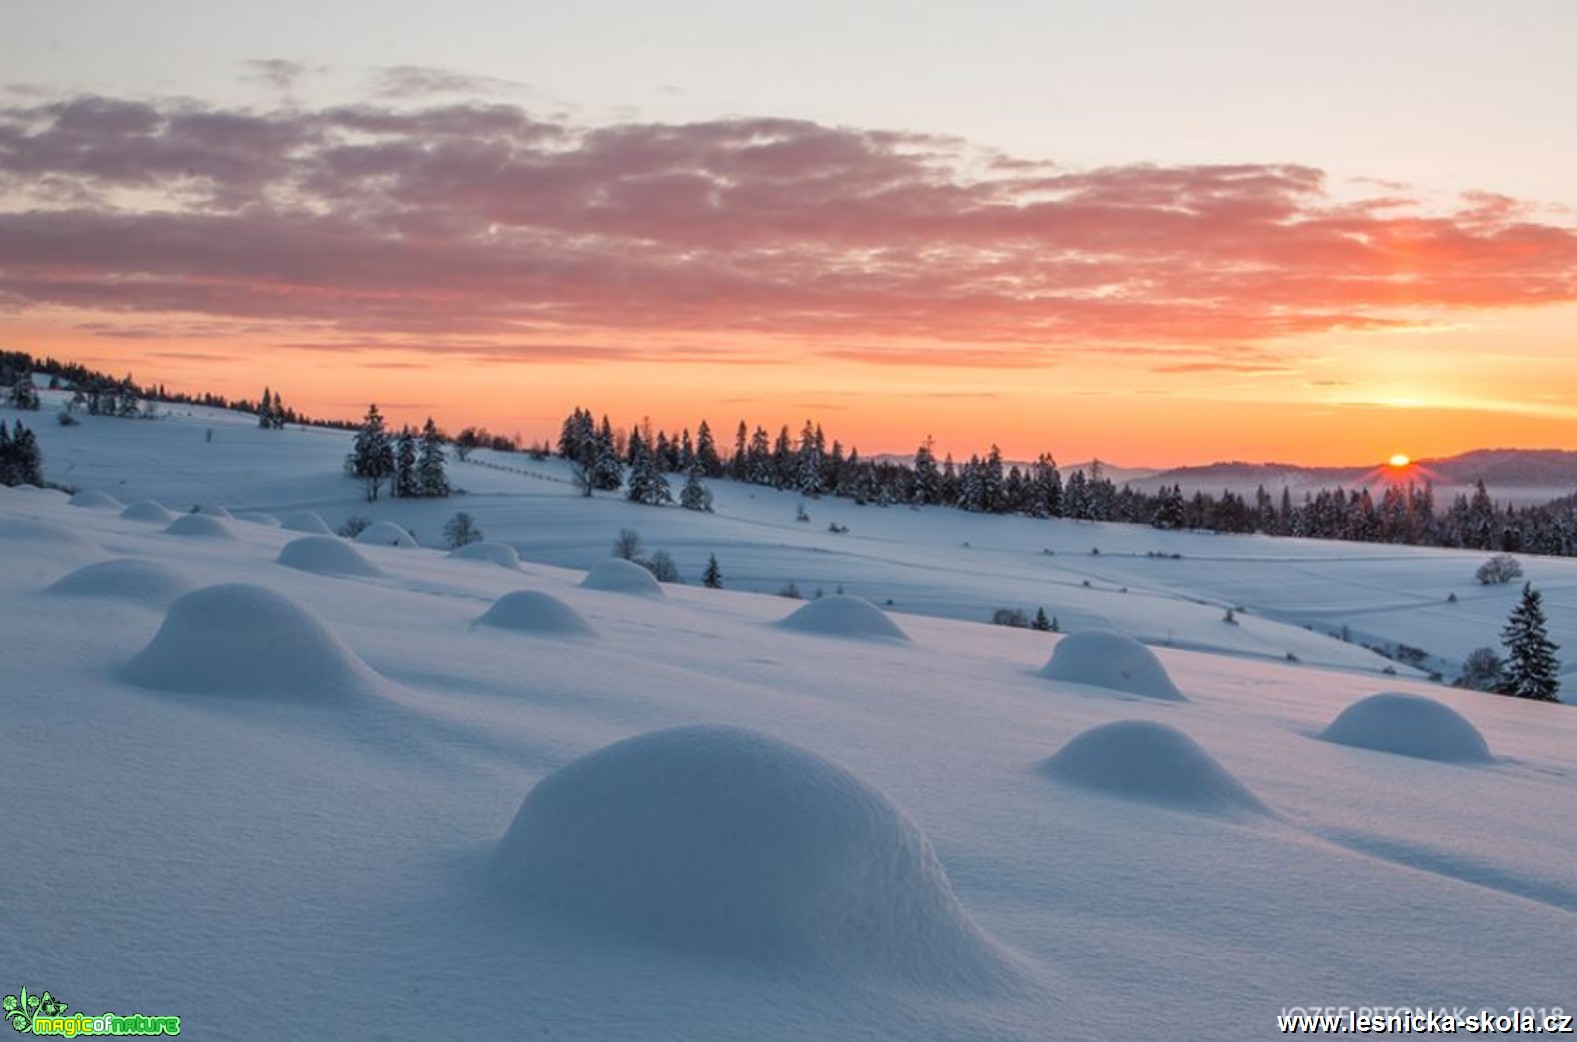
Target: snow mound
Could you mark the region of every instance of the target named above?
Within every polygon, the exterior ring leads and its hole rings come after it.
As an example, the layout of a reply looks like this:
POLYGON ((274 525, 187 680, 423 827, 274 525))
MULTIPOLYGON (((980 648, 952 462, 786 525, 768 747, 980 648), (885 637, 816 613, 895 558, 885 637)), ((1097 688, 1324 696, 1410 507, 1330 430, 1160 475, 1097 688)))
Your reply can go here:
POLYGON ((1105 688, 1143 697, 1173 701, 1187 700, 1172 682, 1163 665, 1148 647, 1126 635, 1102 630, 1091 630, 1068 635, 1058 643, 1048 663, 1039 671, 1039 675, 1048 679, 1105 688))
POLYGON ((886 970, 932 981, 977 982, 999 970, 999 953, 961 907, 929 841, 892 801, 845 770, 797 746, 744 729, 703 725, 649 733, 603 748, 547 776, 527 796, 494 855, 501 882, 531 908, 592 929, 609 931, 697 955, 855 970, 886 970))
POLYGON ((1260 801, 1187 734, 1168 725, 1145 721, 1130 720, 1103 724, 1079 734, 1038 767, 1041 773, 1060 782, 1113 795, 1179 809, 1216 814, 1265 813, 1260 801))
POLYGON ((259 511, 249 511, 236 515, 236 520, 273 527, 281 527, 281 521, 271 514, 259 511))
POLYGON ((175 518, 175 514, 156 501, 145 499, 129 505, 121 512, 120 517, 127 520, 161 523, 167 524, 175 518))
POLYGON ((117 499, 107 493, 97 490, 82 490, 71 496, 68 502, 73 506, 95 509, 114 510, 121 510, 124 505, 117 499))
POLYGON ((486 561, 510 569, 518 569, 520 561, 517 551, 510 545, 489 541, 480 541, 457 548, 448 555, 452 558, 486 561))
POLYGON ((481 616, 476 620, 475 624, 522 632, 567 636, 595 636, 595 631, 575 609, 558 598, 542 592, 523 590, 503 595, 481 616))
POLYGON ((276 563, 292 568, 321 575, 370 577, 382 574, 382 570, 367 560, 354 546, 333 536, 323 535, 311 535, 293 540, 282 549, 276 563))
POLYGON ((382 521, 368 526, 355 537, 358 543, 378 545, 387 545, 408 548, 413 548, 419 546, 416 540, 406 529, 392 522, 382 521))
POLYGON ((1454 709, 1427 697, 1397 693, 1379 693, 1360 700, 1344 709, 1320 735, 1325 740, 1339 744, 1438 761, 1459 763, 1486 762, 1492 759, 1487 743, 1476 727, 1454 709))
POLYGON ((599 561, 587 572, 581 586, 588 589, 629 594, 663 599, 666 595, 661 586, 647 569, 630 561, 619 558, 612 558, 599 561))
POLYGON ((282 527, 287 530, 313 534, 334 535, 333 531, 316 512, 308 510, 292 513, 283 520, 282 527))
POLYGON ((182 597, 169 606, 164 623, 147 647, 128 662, 121 675, 131 684, 173 692, 278 698, 317 702, 373 692, 379 678, 313 612, 285 596, 255 585, 235 583, 201 588, 182 597))
POLYGON ((234 516, 227 508, 217 505, 202 505, 197 512, 199 515, 217 518, 224 520, 235 520, 234 516))
POLYGON ((0 541, 13 541, 30 543, 30 551, 54 555, 55 551, 69 555, 84 554, 102 557, 102 548, 91 540, 68 527, 52 522, 21 518, 0 518, 0 541))
POLYGON ((235 536, 225 521, 217 517, 204 514, 183 514, 169 525, 165 530, 169 534, 195 537, 233 539, 235 536))
POLYGON ((165 565, 152 561, 129 558, 118 558, 85 566, 65 576, 50 586, 47 593, 100 597, 130 601, 156 607, 163 607, 191 589, 192 583, 179 573, 165 565))
POLYGON ((907 634, 882 611, 870 602, 855 596, 838 594, 815 599, 807 603, 777 624, 783 628, 804 633, 868 640, 909 640, 907 634))

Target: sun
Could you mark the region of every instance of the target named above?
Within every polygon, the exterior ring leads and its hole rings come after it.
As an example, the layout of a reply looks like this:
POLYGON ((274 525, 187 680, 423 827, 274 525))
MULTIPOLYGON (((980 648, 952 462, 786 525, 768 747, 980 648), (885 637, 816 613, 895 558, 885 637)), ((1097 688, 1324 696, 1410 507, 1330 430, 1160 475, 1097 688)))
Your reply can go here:
POLYGON ((1390 466, 1394 468, 1407 468, 1412 462, 1409 456, 1399 453, 1391 456, 1388 461, 1390 466))

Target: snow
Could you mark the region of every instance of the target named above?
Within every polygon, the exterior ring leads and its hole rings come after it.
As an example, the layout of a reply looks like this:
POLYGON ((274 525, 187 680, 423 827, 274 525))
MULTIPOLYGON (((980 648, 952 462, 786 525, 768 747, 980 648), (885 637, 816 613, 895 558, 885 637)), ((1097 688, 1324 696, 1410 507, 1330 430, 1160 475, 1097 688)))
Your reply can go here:
POLYGON ((374 673, 310 609, 283 595, 253 584, 227 583, 196 590, 173 603, 152 642, 127 663, 121 675, 131 684, 165 691, 224 696, 265 697, 314 702, 371 694, 378 686, 374 673))
POLYGON ((1085 631, 1062 638, 1039 675, 1048 679, 1102 688, 1147 698, 1171 701, 1186 701, 1153 651, 1132 638, 1118 633, 1102 631, 1085 631))
POLYGON ((1005 971, 999 953, 961 908, 930 842, 892 801, 839 766, 794 745, 742 728, 707 726, 656 731, 610 745, 560 769, 534 786, 496 850, 497 871, 507 892, 547 918, 559 917, 692 954, 851 973, 894 972, 930 984, 982 983, 1005 971))
POLYGON ((230 510, 222 505, 208 504, 202 504, 196 512, 201 516, 205 516, 225 520, 233 520, 234 516, 230 510))
POLYGON ((120 514, 122 519, 144 522, 167 524, 175 518, 175 514, 156 501, 148 499, 143 499, 128 505, 120 514))
POLYGON ((89 489, 77 492, 69 498, 70 505, 84 508, 120 511, 125 506, 118 499, 102 491, 89 489))
POLYGON ((633 562, 617 558, 609 558, 597 562, 590 568, 581 584, 586 589, 624 594, 656 599, 665 598, 665 592, 649 570, 633 562))
POLYGON ((450 558, 484 561, 509 569, 518 569, 520 565, 519 555, 513 547, 506 544, 488 541, 479 541, 455 549, 449 554, 450 558))
POLYGON ((313 534, 332 535, 333 531, 326 523, 321 516, 314 511, 304 510, 289 514, 282 522, 282 527, 286 530, 313 534))
POLYGON ((262 511, 243 511, 235 515, 236 519, 250 523, 264 525, 270 527, 281 527, 281 521, 273 515, 262 511))
POLYGON ((1479 730, 1461 713, 1432 699, 1412 694, 1387 692, 1369 696, 1345 708, 1321 734, 1325 740, 1344 745, 1450 763, 1480 763, 1492 760, 1488 745, 1479 730))
POLYGON ((1262 803, 1187 734, 1171 725, 1139 720, 1124 720, 1103 724, 1076 736, 1038 768, 1043 774, 1064 783, 1126 798, 1198 812, 1225 815, 1265 812, 1262 803))
POLYGON ((192 581, 173 568, 161 562, 134 558, 118 558, 84 566, 66 575, 47 588, 49 593, 117 599, 138 603, 161 609, 193 587, 192 581))
MULTIPOLYGON (((1496 638, 1518 592, 1472 582, 1484 554, 1189 533, 811 500, 814 525, 796 523, 794 493, 713 481, 715 514, 643 507, 611 495, 579 496, 563 463, 481 451, 451 468, 453 499, 369 502, 342 469, 349 436, 322 430, 258 431, 254 418, 193 407, 152 423, 88 416, 79 427, 38 426, 48 479, 184 507, 209 501, 286 518, 308 510, 336 525, 357 514, 433 534, 459 509, 524 560, 511 570, 426 550, 347 544, 383 572, 350 581, 277 564, 300 531, 207 518, 234 538, 188 540, 49 491, 0 491, 0 787, 15 840, 0 849, 0 953, 19 985, 48 988, 76 1007, 178 1012, 192 1038, 465 1037, 480 1025, 518 1038, 982 1041, 1275 1037, 1275 1013, 1309 1003, 1573 1006, 1569 955, 1577 907, 1577 712, 1450 687, 1360 645, 1409 643, 1449 664, 1496 638), (1142 697, 1036 675, 1068 637, 984 624, 996 607, 1042 607, 1067 630, 1114 629, 1151 648, 1188 702, 1142 697), (1424 697, 1472 721, 1494 758, 1467 766, 1320 740, 1343 709, 1380 691, 1424 697), (912 640, 827 640, 776 626, 794 606, 772 594, 792 579, 807 595, 843 589, 881 608, 912 640), (691 585, 669 584, 662 604, 580 586, 623 527, 671 554, 691 585), (595 627, 600 640, 524 635, 473 623, 520 591, 558 598, 595 627), (616 875, 626 835, 672 890, 647 890, 616 875), (171 572, 194 588, 170 603, 109 591, 171 572), (542 842, 499 842, 528 804, 586 813, 522 817, 542 842), (547 910, 573 849, 596 870, 547 910), (1160 799, 1135 782, 1095 783, 1125 764, 1160 776, 1160 799), (1228 773, 1266 812, 1221 799, 1214 768, 1228 773), (817 871, 865 851, 893 871, 817 871), (741 900, 739 932, 699 880, 741 900), (1066 766, 1098 734, 1111 745, 1084 770, 1066 766), (715 553, 726 589, 693 585, 715 553), (846 911, 799 928, 788 908, 846 911), (682 922, 655 893, 699 903, 682 922), (97 593, 45 592, 71 575, 97 593), (737 793, 740 819, 710 812, 737 793), (720 738, 669 743, 697 726, 720 738)), ((1569 665, 1577 645, 1577 562, 1523 556, 1569 665)))
POLYGON ((229 539, 235 539, 235 534, 227 522, 220 517, 203 513, 182 514, 164 530, 169 534, 187 537, 229 539))
POLYGON ((560 599, 550 594, 534 590, 517 590, 499 597, 475 623, 494 628, 534 634, 584 637, 595 636, 595 631, 578 611, 560 599))
POLYGON ((356 541, 365 544, 413 548, 419 545, 410 532, 395 523, 387 521, 381 521, 370 525, 357 534, 356 541))
POLYGON ((835 594, 814 600, 797 609, 779 623, 782 628, 796 632, 863 640, 887 640, 908 641, 908 635, 878 608, 862 598, 835 594))
POLYGON ((333 576, 372 577, 382 574, 382 570, 370 562, 352 545, 334 536, 322 535, 310 535, 292 540, 281 550, 277 559, 279 564, 315 574, 333 576))

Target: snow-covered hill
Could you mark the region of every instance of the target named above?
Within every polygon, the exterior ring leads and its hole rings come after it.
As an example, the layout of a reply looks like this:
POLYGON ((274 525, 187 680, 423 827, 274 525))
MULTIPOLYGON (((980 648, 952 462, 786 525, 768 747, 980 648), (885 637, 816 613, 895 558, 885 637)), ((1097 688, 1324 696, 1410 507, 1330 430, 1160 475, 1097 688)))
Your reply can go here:
MULTIPOLYGON (((104 496, 0 489, 0 706, 7 732, 0 770, 9 841, 0 857, 0 951, 12 977, 84 1010, 172 1012, 195 1038, 511 1037, 613 1039, 950 1039, 1271 1038, 1286 1006, 1577 1007, 1568 964, 1577 912, 1577 713, 1382 674, 1389 662, 1305 624, 1421 646, 1446 660, 1494 640, 1514 592, 1472 583, 1478 554, 1191 534, 814 501, 796 522, 797 497, 718 482, 715 516, 578 497, 555 463, 481 453, 450 471, 467 493, 444 502, 364 504, 339 469, 348 439, 323 431, 260 432, 239 417, 195 411, 154 422, 87 419, 80 428, 38 424, 49 477, 104 496), (308 510, 337 525, 352 512, 412 529, 424 547, 463 508, 499 547, 464 557, 315 535, 308 510), (649 595, 585 577, 624 526, 673 555, 690 583, 649 595), (1165 677, 1132 645, 981 625, 992 608, 1043 606, 1070 632, 1099 625, 1148 642, 1165 677), (708 554, 718 556, 727 590, 695 585, 708 554), (789 580, 827 599, 801 604, 771 595, 789 580)), ((1577 572, 1569 562, 1526 559, 1560 640, 1577 649, 1577 572)))

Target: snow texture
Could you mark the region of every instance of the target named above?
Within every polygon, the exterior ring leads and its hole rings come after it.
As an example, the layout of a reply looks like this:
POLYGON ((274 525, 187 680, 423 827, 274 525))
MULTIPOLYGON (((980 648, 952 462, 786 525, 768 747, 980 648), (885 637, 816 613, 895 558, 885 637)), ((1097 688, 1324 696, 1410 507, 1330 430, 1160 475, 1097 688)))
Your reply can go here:
POLYGON ((112 510, 121 510, 125 506, 119 500, 107 493, 97 490, 82 490, 71 496, 69 502, 72 506, 95 509, 112 510))
POLYGON ((281 527, 280 519, 271 514, 259 511, 247 511, 235 515, 238 520, 270 527, 281 527))
POLYGON ((148 499, 144 499, 130 504, 121 512, 120 517, 127 520, 167 524, 175 518, 175 514, 156 501, 148 499))
POLYGON ((1207 814, 1230 815, 1265 812, 1262 803, 1191 737, 1173 726, 1147 721, 1127 720, 1108 723, 1080 733, 1039 766, 1041 773, 1060 782, 1128 799, 1207 814))
POLYGON ((161 562, 132 558, 118 558, 87 565, 63 577, 48 588, 49 593, 117 599, 162 608, 191 589, 193 584, 185 576, 161 562))
POLYGON ((1477 728, 1456 710, 1428 697, 1398 693, 1379 693, 1363 699, 1345 708, 1320 735, 1325 740, 1343 745, 1450 763, 1480 763, 1492 760, 1488 744, 1477 728))
POLYGON ((356 536, 356 542, 371 545, 397 546, 403 548, 414 548, 420 546, 415 538, 404 528, 392 522, 380 521, 368 526, 356 536))
POLYGON ((909 641, 907 634, 882 611, 865 599, 849 595, 831 595, 810 601, 779 622, 782 628, 797 632, 862 640, 909 641))
POLYGON ((544 779, 530 792, 496 850, 496 866, 507 890, 540 913, 697 955, 858 971, 894 972, 932 983, 983 982, 1002 970, 994 946, 963 911, 927 838, 889 799, 839 766, 796 746, 746 729, 697 725, 655 732, 616 743, 577 760, 544 779))
POLYGON ((486 561, 508 569, 518 569, 520 565, 519 555, 513 547, 507 544, 489 541, 480 541, 456 548, 448 556, 458 559, 486 561))
POLYGON ((333 536, 325 535, 309 535, 293 540, 280 551, 277 561, 281 565, 325 576, 373 577, 383 574, 382 570, 365 558, 353 545, 333 536))
POLYGON ((292 599, 263 587, 242 583, 227 583, 200 589, 182 597, 169 607, 163 625, 146 648, 125 665, 122 678, 138 686, 173 692, 265 698, 307 702, 328 702, 375 692, 379 678, 313 612, 292 599))
POLYGON ((587 572, 581 586, 587 589, 627 594, 659 599, 667 596, 661 586, 647 569, 630 561, 619 558, 610 558, 596 562, 587 572))
POLYGON ((234 516, 230 510, 223 506, 211 504, 206 504, 201 506, 197 512, 199 515, 217 518, 223 520, 234 520, 234 516))
POLYGON ((1104 688, 1142 697, 1172 701, 1187 701, 1155 654, 1146 646, 1124 634, 1099 629, 1072 634, 1060 640, 1047 663, 1038 674, 1048 679, 1104 688))
POLYGON ((282 527, 287 530, 312 534, 333 535, 333 531, 317 512, 309 510, 302 510, 290 514, 282 521, 282 527))
POLYGON ((201 513, 181 515, 164 530, 169 534, 192 537, 227 539, 234 539, 235 535, 226 521, 219 517, 201 513))
POLYGON ((595 631, 579 612, 560 599, 544 592, 529 590, 520 590, 503 595, 481 616, 476 620, 474 624, 520 632, 564 636, 595 636, 595 631))

